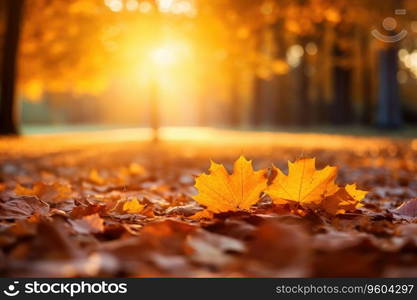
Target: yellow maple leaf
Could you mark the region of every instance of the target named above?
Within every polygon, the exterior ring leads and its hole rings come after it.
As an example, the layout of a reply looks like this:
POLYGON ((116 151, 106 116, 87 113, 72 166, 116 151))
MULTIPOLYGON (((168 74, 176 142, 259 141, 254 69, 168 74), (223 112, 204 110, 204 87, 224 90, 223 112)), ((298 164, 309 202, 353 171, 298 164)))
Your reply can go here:
POLYGON ((140 204, 137 198, 133 198, 129 200, 126 200, 123 204, 122 208, 123 212, 129 213, 130 214, 139 213, 143 210, 144 206, 145 205, 140 204))
POLYGON ((303 158, 295 161, 294 163, 288 162, 289 171, 287 176, 279 169, 274 166, 273 167, 277 174, 271 185, 267 189, 266 193, 271 196, 272 200, 277 204, 282 204, 288 201, 293 201, 301 203, 320 203, 324 198, 337 192, 340 188, 334 183, 337 173, 337 167, 328 166, 321 170, 315 170, 315 158, 303 158))
POLYGON ((336 193, 326 198, 320 203, 320 207, 330 214, 342 214, 347 212, 352 211, 364 205, 359 202, 364 198, 367 193, 368 192, 356 189, 356 184, 351 184, 339 189, 336 193))
POLYGON ((352 198, 358 202, 362 200, 366 195, 369 192, 357 189, 356 184, 349 184, 351 185, 346 185, 345 188, 346 190, 352 198))
POLYGON ((230 176, 223 165, 212 162, 209 170, 211 174, 202 174, 197 177, 195 185, 199 193, 193 198, 200 204, 206 206, 208 211, 215 213, 240 210, 248 210, 254 204, 258 202, 260 194, 265 190, 267 184, 267 180, 265 176, 266 170, 253 171, 252 162, 247 160, 241 155, 234 163, 233 172, 230 176))

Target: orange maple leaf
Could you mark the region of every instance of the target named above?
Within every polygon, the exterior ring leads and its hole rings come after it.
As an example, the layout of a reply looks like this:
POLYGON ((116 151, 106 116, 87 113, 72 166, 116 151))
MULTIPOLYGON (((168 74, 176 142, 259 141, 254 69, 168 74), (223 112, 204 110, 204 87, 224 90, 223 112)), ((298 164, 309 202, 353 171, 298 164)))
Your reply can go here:
POLYGON ((230 176, 223 165, 212 162, 209 170, 211 174, 202 174, 197 177, 195 185, 199 193, 193 198, 200 204, 207 207, 207 210, 213 213, 241 210, 249 210, 252 205, 258 202, 260 194, 264 191, 267 185, 266 170, 253 171, 252 162, 247 160, 241 155, 234 163, 233 173, 230 176))
POLYGON ((337 192, 340 188, 334 183, 337 173, 337 167, 332 167, 328 166, 321 170, 315 170, 315 158, 304 158, 294 161, 294 163, 288 162, 289 171, 287 176, 279 169, 274 166, 272 167, 277 173, 277 175, 266 191, 266 192, 272 199, 275 204, 283 204, 292 201, 302 203, 320 203, 324 198, 337 192))

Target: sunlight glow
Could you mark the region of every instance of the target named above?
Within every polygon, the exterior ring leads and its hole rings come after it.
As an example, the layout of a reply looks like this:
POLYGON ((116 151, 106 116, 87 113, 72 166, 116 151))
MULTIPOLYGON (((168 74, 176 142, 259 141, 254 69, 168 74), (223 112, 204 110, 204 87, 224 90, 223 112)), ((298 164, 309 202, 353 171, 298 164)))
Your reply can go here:
POLYGON ((169 46, 164 46, 157 48, 151 52, 151 58, 155 65, 160 66, 167 66, 172 65, 175 61, 176 59, 174 53, 175 49, 174 49, 168 45, 169 46))
POLYGON ((295 45, 293 45, 288 49, 287 54, 287 61, 290 66, 294 68, 295 68, 300 64, 302 56, 304 55, 304 50, 302 46, 297 44, 295 45))
POLYGON ((105 4, 111 11, 115 12, 119 12, 123 10, 123 4, 122 0, 105 0, 105 4))
POLYGON ((178 15, 185 15, 189 17, 194 17, 196 14, 196 9, 194 3, 194 1, 190 0, 159 0, 157 1, 159 10, 163 13, 170 13, 178 15))
POLYGON ((399 58, 402 63, 405 67, 407 69, 410 71, 414 78, 417 78, 417 50, 411 51, 413 52, 408 52, 407 49, 401 49, 398 53, 399 58))
MULTIPOLYGON (((156 0, 157 9, 162 13, 167 14, 183 15, 191 18, 197 16, 197 11, 195 3, 195 0, 156 0)), ((134 11, 138 11, 142 13, 148 13, 152 11, 153 7, 152 3, 150 1, 128 0, 103 0, 105 5, 112 11, 117 13, 122 12, 125 10, 133 12, 134 11)))
POLYGON ((126 3, 126 9, 129 11, 134 11, 138 9, 139 8, 139 4, 137 0, 128 0, 126 3))
POLYGON ((175 1, 173 0, 158 0, 159 11, 160 10, 162 12, 169 12, 173 5, 175 1))
POLYGON ((153 7, 152 8, 152 4, 146 1, 142 1, 144 2, 140 2, 139 7, 139 11, 142 13, 147 13, 151 12, 153 7))

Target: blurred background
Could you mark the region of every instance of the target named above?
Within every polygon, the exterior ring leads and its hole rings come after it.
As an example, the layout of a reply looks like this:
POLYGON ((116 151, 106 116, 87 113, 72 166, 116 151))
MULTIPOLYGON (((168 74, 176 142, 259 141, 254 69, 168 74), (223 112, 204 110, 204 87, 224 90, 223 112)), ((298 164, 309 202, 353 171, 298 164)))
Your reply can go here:
POLYGON ((0 0, 0 40, 1 68, 0 129, 3 134, 50 132, 131 127, 194 126, 229 128, 247 130, 359 131, 372 129, 411 130, 417 121, 417 0, 134 0, 0 0))

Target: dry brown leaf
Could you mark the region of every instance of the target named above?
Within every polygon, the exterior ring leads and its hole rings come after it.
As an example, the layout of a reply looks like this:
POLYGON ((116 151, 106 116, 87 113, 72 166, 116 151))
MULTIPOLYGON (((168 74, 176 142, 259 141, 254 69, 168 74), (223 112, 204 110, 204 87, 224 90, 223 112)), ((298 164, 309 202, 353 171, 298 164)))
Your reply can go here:
POLYGON ((246 249, 245 245, 242 241, 229 237, 199 229, 187 237, 186 245, 191 248, 191 259, 196 262, 219 267, 230 262, 233 258, 229 253, 243 253, 246 249))
POLYGON ((17 195, 36 196, 43 201, 50 203, 57 203, 66 200, 70 199, 72 196, 72 190, 70 185, 64 184, 57 182, 50 184, 46 184, 42 182, 38 182, 34 184, 32 188, 27 188, 19 184, 16 185, 14 192, 17 195))
POLYGON ((290 273, 294 276, 308 276, 309 269, 309 258, 311 254, 311 250, 308 246, 311 242, 310 238, 305 230, 302 226, 284 224, 275 220, 268 220, 257 227, 253 240, 249 243, 248 252, 245 256, 245 261, 244 268, 251 266, 253 261, 258 262, 254 265, 259 269, 259 263, 264 265, 263 270, 275 270, 275 272, 268 274, 274 274, 278 270, 282 268, 286 270, 294 270, 290 273))
POLYGON ((392 211, 394 212, 394 213, 398 215, 407 217, 416 218, 417 216, 417 198, 415 198, 405 202, 396 209, 392 211))
POLYGON ((23 196, 23 195, 28 196, 38 196, 38 195, 40 191, 40 186, 36 184, 32 187, 34 188, 27 188, 19 184, 16 184, 15 188, 13 191, 16 195, 23 196))
POLYGON ((209 170, 211 174, 202 174, 197 177, 195 186, 199 193, 194 199, 203 206, 206 206, 209 211, 215 213, 240 210, 249 210, 251 206, 258 202, 260 194, 265 190, 267 182, 265 175, 266 171, 262 170, 255 172, 252 167, 252 163, 242 156, 234 162, 233 175, 229 175, 227 171, 223 165, 212 162, 209 170))
POLYGON ((104 221, 97 213, 92 215, 86 216, 81 219, 72 220, 70 219, 69 221, 73 227, 75 231, 76 231, 81 234, 99 233, 104 231, 104 221))
POLYGON ((23 196, 18 199, 13 199, 6 202, 0 202, 0 219, 23 219, 31 216, 36 213, 42 215, 46 215, 49 210, 49 205, 46 203, 33 196, 23 196))

